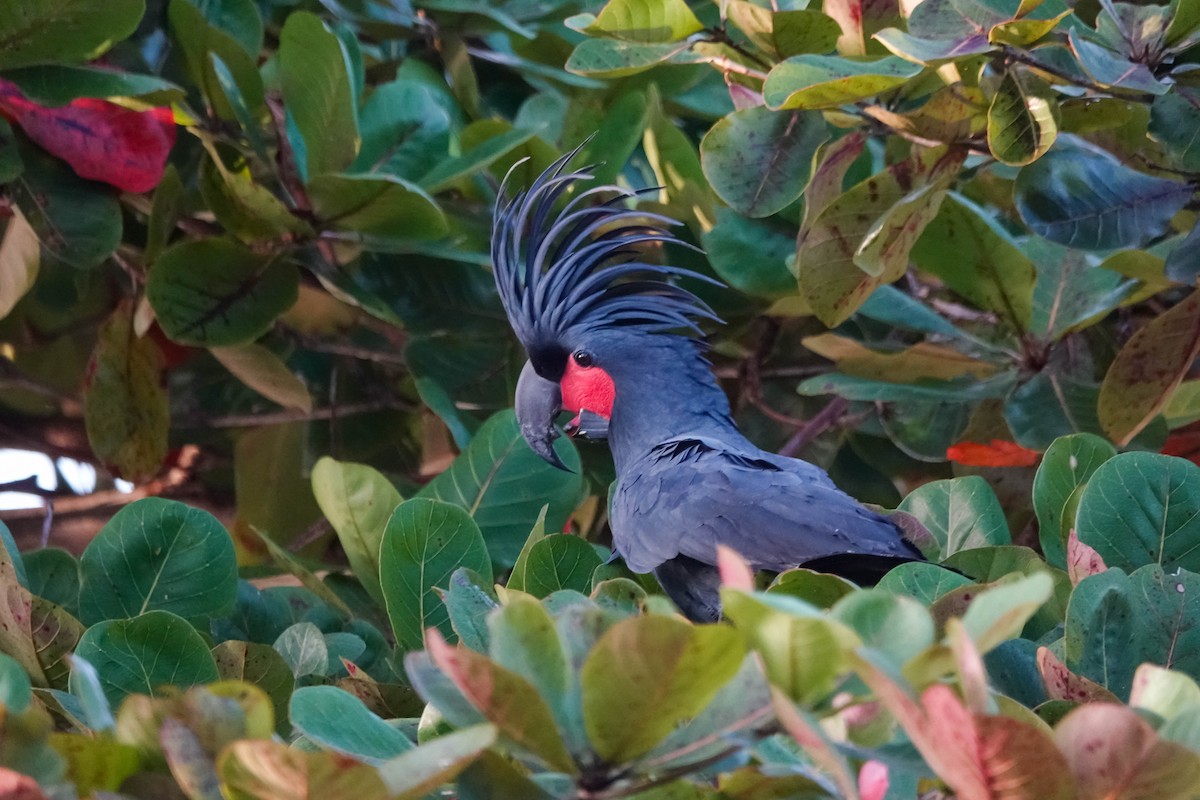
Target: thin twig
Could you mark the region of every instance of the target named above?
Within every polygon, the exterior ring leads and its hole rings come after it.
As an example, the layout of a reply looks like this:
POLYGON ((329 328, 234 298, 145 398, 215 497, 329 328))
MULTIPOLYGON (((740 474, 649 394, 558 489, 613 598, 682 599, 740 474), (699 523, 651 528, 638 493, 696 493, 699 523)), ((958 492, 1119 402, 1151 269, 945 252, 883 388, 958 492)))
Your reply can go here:
POLYGON ((811 418, 803 427, 796 431, 778 451, 780 455, 792 457, 809 445, 822 433, 829 429, 838 420, 849 405, 849 401, 842 397, 835 397, 820 411, 811 418))
POLYGON ((309 413, 294 411, 284 411, 259 414, 241 414, 207 417, 194 417, 183 420, 180 424, 186 427, 229 428, 266 426, 301 421, 325 421, 333 418, 391 410, 413 411, 413 404, 396 399, 385 400, 340 406, 336 410, 331 407, 316 409, 309 413))
POLYGON ((1001 49, 1005 57, 1051 75, 1067 83, 1084 88, 1102 95, 1145 103, 1153 102, 1155 96, 1147 92, 1141 92, 1106 86, 1087 79, 1078 77, 1055 66, 1044 62, 1026 52, 1011 46, 1005 46, 1001 49))

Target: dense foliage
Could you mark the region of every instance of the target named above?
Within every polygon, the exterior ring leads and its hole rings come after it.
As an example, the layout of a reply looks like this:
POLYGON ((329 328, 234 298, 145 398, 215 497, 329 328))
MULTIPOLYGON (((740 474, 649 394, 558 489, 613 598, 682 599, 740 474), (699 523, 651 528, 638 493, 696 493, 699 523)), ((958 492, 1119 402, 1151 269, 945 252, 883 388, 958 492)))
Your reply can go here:
POLYGON ((450 785, 457 798, 906 798, 947 790, 966 800, 1200 797, 1200 470, 1188 460, 1200 411, 1200 381, 1188 380, 1200 343, 1197 233, 1200 3, 1066 5, 1063 0, 608 1, 358 0, 21 0, 0 3, 0 407, 3 443, 89 461, 138 485, 134 494, 55 500, 52 538, 75 512, 112 518, 62 549, 32 549, 49 519, 15 514, 0 555, 0 788, 50 796, 416 798, 450 785), (822 463, 855 496, 894 509, 934 563, 904 565, 871 590, 800 570, 756 584, 733 553, 724 559, 726 623, 687 625, 648 580, 608 561, 605 500, 612 473, 603 447, 560 448, 575 473, 556 472, 525 448, 508 407, 523 354, 509 332, 487 271, 490 209, 505 171, 518 185, 575 146, 602 180, 658 189, 642 204, 682 220, 681 235, 705 249, 664 254, 731 285, 698 288, 728 324, 712 332, 713 359, 747 432, 761 444, 822 463))

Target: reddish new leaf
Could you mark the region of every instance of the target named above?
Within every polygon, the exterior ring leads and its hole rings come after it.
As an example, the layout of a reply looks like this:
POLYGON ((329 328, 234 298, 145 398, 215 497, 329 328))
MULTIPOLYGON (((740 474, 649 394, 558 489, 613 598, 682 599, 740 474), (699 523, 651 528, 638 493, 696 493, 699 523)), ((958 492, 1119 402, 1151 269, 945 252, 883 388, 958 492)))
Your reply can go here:
POLYGON ((1076 585, 1085 578, 1105 571, 1107 567, 1099 553, 1093 548, 1080 540, 1074 528, 1071 528, 1067 544, 1067 569, 1072 585, 1076 585))
POLYGON ((1053 700, 1066 700, 1076 702, 1117 702, 1116 697, 1106 688, 1090 680, 1071 671, 1046 647, 1040 647, 1037 652, 1037 665, 1048 697, 1053 700))
POLYGON ((26 99, 13 83, 0 79, 0 114, 21 126, 31 139, 48 152, 64 160, 83 178, 105 182, 125 191, 139 193, 153 189, 162 178, 167 158, 176 138, 176 131, 171 110, 162 106, 141 113, 102 99, 78 98, 61 107, 45 107, 26 99))
POLYGON ((1042 455, 1038 451, 1023 447, 1015 443, 992 438, 989 443, 969 442, 961 442, 947 448, 946 458, 950 461, 967 466, 984 467, 1026 467, 1035 465, 1042 455))

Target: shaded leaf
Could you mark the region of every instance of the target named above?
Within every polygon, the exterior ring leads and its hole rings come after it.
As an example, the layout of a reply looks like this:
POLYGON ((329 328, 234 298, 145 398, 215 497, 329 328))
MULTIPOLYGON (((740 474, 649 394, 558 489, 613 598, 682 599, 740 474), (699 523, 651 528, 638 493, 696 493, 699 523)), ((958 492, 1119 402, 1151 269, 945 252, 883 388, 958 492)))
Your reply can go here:
POLYGON ((290 700, 289 717, 293 726, 310 740, 325 748, 375 764, 413 749, 414 745, 404 734, 369 711, 362 702, 342 689, 331 686, 308 686, 296 690, 290 700))
POLYGON ((1200 292, 1194 292, 1185 299, 1138 330, 1118 353, 1101 384, 1098 402, 1098 414, 1105 431, 1118 445, 1125 445, 1150 423, 1166 405, 1171 395, 1183 380, 1200 350, 1200 292))
POLYGON ((307 175, 311 177, 341 170, 353 162, 360 144, 354 96, 347 68, 347 59, 342 42, 318 17, 305 11, 289 14, 281 32, 278 56, 280 84, 288 111, 304 141, 307 175))
POLYGON ((1074 147, 1053 151, 1020 171, 1015 186, 1015 201, 1022 220, 1036 233, 1054 242, 1078 249, 1098 250, 1141 246, 1164 233, 1171 218, 1186 204, 1193 192, 1189 185, 1134 171, 1104 151, 1074 147))
POLYGON ((276 317, 295 303, 298 295, 299 275, 293 263, 261 256, 229 240, 211 238, 182 241, 164 251, 151 271, 145 292, 165 333, 179 343, 214 347, 240 345, 256 339, 269 329, 276 317))
POLYGON ((720 198, 740 213, 753 218, 771 216, 796 200, 809 180, 814 154, 828 136, 827 126, 818 114, 774 112, 764 107, 754 107, 735 112, 719 120, 704 137, 700 145, 701 161, 705 176, 720 198))
POLYGON ((52 4, 6 4, 0 12, 0 70, 48 61, 82 61, 99 53, 133 33, 145 11, 143 0, 69 0, 52 4))
POLYGON ((265 397, 284 407, 310 414, 313 408, 313 400, 302 380, 289 370, 281 359, 265 347, 255 344, 244 344, 236 347, 220 347, 211 349, 213 356, 243 383, 265 397))
POLYGON ((40 265, 40 244, 36 233, 19 208, 14 206, 11 216, 0 240, 0 319, 6 317, 16 304, 33 286, 38 274, 40 265))
POLYGON ((480 528, 492 560, 501 569, 513 564, 541 507, 548 504, 546 527, 551 530, 562 530, 579 497, 580 483, 578 454, 565 436, 555 442, 555 451, 574 474, 555 469, 530 450, 520 432, 514 412, 507 410, 493 415, 476 433, 467 449, 450 466, 422 489, 418 496, 449 502, 467 511, 480 528))
POLYGON ((1067 566, 1064 534, 1073 526, 1075 514, 1066 515, 1070 500, 1080 487, 1084 486, 1101 464, 1116 455, 1116 449, 1102 438, 1089 434, 1077 434, 1056 439, 1045 452, 1033 482, 1033 502, 1038 521, 1040 543, 1047 562, 1061 568, 1067 566))

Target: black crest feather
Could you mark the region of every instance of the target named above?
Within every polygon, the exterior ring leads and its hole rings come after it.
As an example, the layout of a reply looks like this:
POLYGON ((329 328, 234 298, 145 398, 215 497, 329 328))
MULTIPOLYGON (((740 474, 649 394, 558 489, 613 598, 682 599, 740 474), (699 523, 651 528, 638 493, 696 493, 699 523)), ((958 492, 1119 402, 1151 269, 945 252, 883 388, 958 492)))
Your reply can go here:
POLYGON ((640 193, 613 186, 596 186, 580 191, 555 214, 557 202, 578 182, 593 179, 587 168, 567 170, 577 149, 557 160, 528 187, 508 200, 505 192, 508 176, 502 184, 493 217, 492 258, 496 284, 511 325, 528 351, 553 346, 575 332, 618 327, 635 328, 645 332, 685 331, 698 335, 697 322, 702 319, 718 320, 710 309, 692 293, 673 284, 671 279, 684 276, 712 283, 719 283, 688 269, 647 263, 639 259, 645 246, 652 243, 670 243, 697 249, 673 236, 667 228, 680 223, 665 216, 629 209, 624 202, 640 193))

